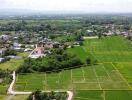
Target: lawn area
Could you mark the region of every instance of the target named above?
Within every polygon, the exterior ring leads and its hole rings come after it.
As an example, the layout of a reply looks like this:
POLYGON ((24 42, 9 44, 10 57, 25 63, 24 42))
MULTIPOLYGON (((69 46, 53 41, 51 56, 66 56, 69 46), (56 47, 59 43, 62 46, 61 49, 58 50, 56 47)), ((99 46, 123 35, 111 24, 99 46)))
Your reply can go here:
MULTIPOLYGON (((22 58, 21 60, 19 59, 20 60, 15 59, 11 59, 11 60, 0 64, 0 69, 4 70, 8 69, 11 70, 15 70, 22 64, 24 60, 22 58)), ((29 53, 28 52, 24 52, 22 53, 18 53, 17 57, 18 56, 20 56, 24 58, 28 57, 29 53)))
POLYGON ((78 46, 76 47, 67 49, 67 52, 73 54, 77 55, 81 60, 81 61, 86 62, 86 59, 88 56, 89 55, 82 46, 78 46))
POLYGON ((19 53, 16 55, 20 56, 24 57, 24 58, 29 56, 30 53, 28 52, 21 52, 23 53, 19 53))
POLYGON ((5 69, 16 70, 23 62, 23 60, 21 60, 11 59, 11 60, 4 63, 1 63, 0 65, 0 69, 7 70, 5 69))

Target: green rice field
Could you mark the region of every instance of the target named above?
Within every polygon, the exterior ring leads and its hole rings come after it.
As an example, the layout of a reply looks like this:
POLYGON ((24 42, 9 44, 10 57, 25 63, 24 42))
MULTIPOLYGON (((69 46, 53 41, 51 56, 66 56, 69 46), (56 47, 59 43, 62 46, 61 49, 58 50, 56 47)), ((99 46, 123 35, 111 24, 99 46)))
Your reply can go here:
POLYGON ((26 91, 32 91, 36 89, 45 90, 83 90, 130 90, 131 88, 131 87, 124 77, 120 73, 115 67, 116 66, 111 63, 105 63, 96 65, 90 66, 88 66, 76 69, 68 70, 63 71, 59 73, 53 73, 49 74, 45 73, 37 73, 25 74, 21 74, 17 75, 17 78, 15 86, 15 90, 26 91))
POLYGON ((120 90, 114 91, 116 90, 112 91, 101 91, 97 90, 95 91, 84 90, 80 90, 75 92, 75 96, 74 100, 131 100, 132 98, 132 91, 126 91, 120 90))
POLYGON ((61 72, 57 73, 38 73, 18 74, 17 77, 16 82, 14 88, 14 90, 19 91, 32 91, 37 89, 44 90, 70 90, 74 91, 75 95, 74 100, 132 100, 132 48, 132 44, 126 39, 120 36, 114 36, 112 37, 108 37, 100 39, 88 39, 84 41, 84 45, 83 46, 71 48, 67 50, 69 52, 75 54, 84 62, 87 57, 92 57, 98 61, 97 65, 85 66, 80 68, 68 70, 65 70, 61 72))

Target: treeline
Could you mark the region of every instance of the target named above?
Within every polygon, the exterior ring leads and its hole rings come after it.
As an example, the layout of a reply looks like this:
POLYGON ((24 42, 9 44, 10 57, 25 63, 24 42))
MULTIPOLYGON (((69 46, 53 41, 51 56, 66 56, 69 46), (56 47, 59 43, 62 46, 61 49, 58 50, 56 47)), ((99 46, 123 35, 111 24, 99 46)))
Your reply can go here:
POLYGON ((46 72, 57 71, 57 72, 62 70, 65 69, 75 68, 80 66, 83 65, 83 64, 79 58, 77 58, 77 56, 69 54, 62 49, 55 49, 51 52, 53 53, 47 56, 42 58, 34 59, 29 58, 24 61, 24 62, 17 70, 18 73, 24 73, 37 72, 35 71, 40 72, 46 72))
POLYGON ((26 99, 29 100, 66 100, 67 98, 67 93, 65 92, 51 92, 47 93, 43 92, 36 90, 38 91, 36 91, 29 95, 30 96, 26 99))
POLYGON ((78 29, 82 28, 81 24, 79 22, 79 24, 76 22, 71 22, 69 19, 69 22, 60 22, 62 21, 55 22, 53 23, 49 21, 48 23, 46 20, 41 21, 43 20, 37 20, 37 23, 36 20, 32 20, 32 23, 31 20, 16 20, 12 22, 9 22, 5 20, 5 22, 8 22, 4 24, 2 23, 0 23, 0 31, 23 31, 36 32, 43 31, 47 31, 47 33, 52 33, 57 32, 58 34, 58 31, 63 31, 68 30, 69 32, 73 32, 78 29))

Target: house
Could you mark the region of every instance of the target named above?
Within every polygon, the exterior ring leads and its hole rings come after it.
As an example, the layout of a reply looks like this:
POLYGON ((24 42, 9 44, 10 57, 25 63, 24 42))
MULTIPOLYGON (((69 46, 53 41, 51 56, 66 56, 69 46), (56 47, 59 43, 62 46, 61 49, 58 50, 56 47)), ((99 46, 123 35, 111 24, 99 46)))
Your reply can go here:
POLYGON ((2 56, 5 52, 7 49, 5 48, 0 48, 0 56, 2 56))
POLYGON ((43 46, 47 49, 49 49, 53 48, 53 44, 52 43, 48 43, 43 46))
POLYGON ((44 47, 36 47, 30 54, 28 57, 31 58, 37 58, 41 57, 46 56, 44 47))
POLYGON ((103 35, 108 36, 110 36, 114 34, 114 33, 110 31, 108 32, 103 33, 103 35))
POLYGON ((91 30, 86 30, 86 34, 89 36, 93 36, 94 34, 95 33, 91 30))
POLYGON ((29 48, 28 48, 27 48, 23 51, 25 52, 29 52, 33 50, 29 48))
POLYGON ((121 36, 122 34, 125 38, 126 37, 128 36, 128 32, 121 32, 121 36))
POLYGON ((10 36, 8 35, 1 35, 0 38, 1 39, 6 41, 9 40, 10 36))
POLYGON ((10 56, 6 56, 7 58, 20 60, 23 58, 20 56, 8 55, 10 56))
POLYGON ((18 51, 22 50, 21 46, 23 45, 18 43, 14 42, 16 43, 13 43, 13 49, 17 51, 18 51))
POLYGON ((4 58, 0 58, 0 63, 4 61, 5 59, 4 58))

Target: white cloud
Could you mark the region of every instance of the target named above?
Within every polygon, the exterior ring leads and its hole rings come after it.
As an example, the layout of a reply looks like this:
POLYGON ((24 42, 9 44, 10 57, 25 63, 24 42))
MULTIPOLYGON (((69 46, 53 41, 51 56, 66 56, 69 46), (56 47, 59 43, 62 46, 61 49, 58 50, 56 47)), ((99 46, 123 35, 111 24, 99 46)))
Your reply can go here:
POLYGON ((0 0, 0 8, 11 8, 28 9, 39 10, 48 11, 46 10, 56 11, 60 10, 60 11, 64 10, 71 11, 76 11, 93 12, 99 12, 103 11, 114 12, 131 12, 132 6, 131 7, 132 3, 132 0, 0 0))

